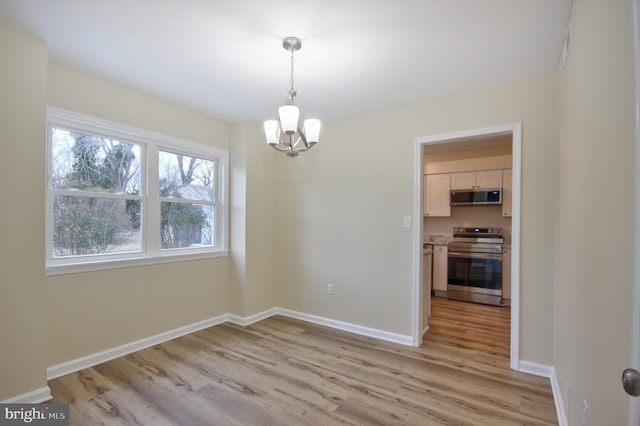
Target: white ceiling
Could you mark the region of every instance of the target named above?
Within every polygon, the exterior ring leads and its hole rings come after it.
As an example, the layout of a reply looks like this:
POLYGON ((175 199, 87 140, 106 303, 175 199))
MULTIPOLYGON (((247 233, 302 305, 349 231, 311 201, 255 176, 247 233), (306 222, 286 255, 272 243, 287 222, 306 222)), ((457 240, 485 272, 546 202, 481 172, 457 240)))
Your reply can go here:
POLYGON ((298 92, 297 102, 306 118, 334 119, 387 109, 448 95, 530 78, 553 72, 557 67, 569 14, 570 0, 174 0, 0 0, 0 25, 45 40, 49 46, 49 60, 91 73, 230 122, 274 118, 278 106, 284 103, 289 83, 289 53, 282 48, 281 39, 292 34, 302 39, 302 49, 295 54, 295 85, 298 92))

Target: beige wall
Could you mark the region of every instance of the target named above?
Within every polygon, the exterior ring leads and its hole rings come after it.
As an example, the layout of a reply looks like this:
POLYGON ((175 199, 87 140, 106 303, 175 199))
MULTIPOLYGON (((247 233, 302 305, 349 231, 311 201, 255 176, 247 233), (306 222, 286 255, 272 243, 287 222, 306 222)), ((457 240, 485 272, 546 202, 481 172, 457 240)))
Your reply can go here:
POLYGON ((231 266, 230 313, 246 317, 259 313, 279 305, 281 288, 279 284, 275 250, 279 236, 276 227, 276 217, 279 188, 280 171, 277 166, 278 154, 265 143, 263 129, 255 123, 242 122, 232 125, 232 144, 230 153, 232 198, 231 207, 231 266))
POLYGON ((282 238, 278 251, 282 253, 281 274, 285 286, 283 298, 286 308, 407 335, 411 335, 412 277, 412 230, 402 228, 403 218, 413 212, 414 141, 417 137, 523 121, 521 272, 521 355, 522 359, 552 365, 553 311, 554 231, 553 226, 555 208, 552 194, 555 183, 553 117, 553 75, 532 80, 427 102, 397 110, 326 123, 319 146, 292 162, 281 158, 283 170, 287 167, 290 178, 279 191, 284 194, 278 217, 282 238), (328 282, 335 284, 335 294, 329 297, 326 290, 328 282))
POLYGON ((230 146, 230 127, 228 123, 189 110, 110 81, 54 63, 49 63, 48 104, 54 106, 154 132, 228 150, 230 146))
MULTIPOLYGON (((48 366, 53 365, 226 313, 229 307, 229 257, 218 258, 87 273, 52 276, 46 278, 48 308, 47 317, 48 366)), ((230 141, 230 125, 129 89, 120 85, 56 64, 49 64, 48 101, 50 105, 191 141, 228 150, 230 141)), ((44 137, 39 146, 44 149, 44 137)), ((44 170, 44 158, 40 166, 44 170)))
POLYGON ((46 339, 46 301, 44 275, 44 214, 45 150, 42 142, 45 138, 45 114, 47 71, 47 47, 44 43, 4 29, 0 28, 0 172, 2 206, 0 212, 2 227, 2 242, 0 252, 0 401, 38 389, 46 385, 47 348, 46 339))
POLYGON ((587 402, 589 409, 589 425, 627 425, 627 397, 620 385, 621 371, 630 365, 630 353, 633 265, 634 185, 634 108, 632 4, 629 0, 604 2, 595 0, 574 0, 571 18, 572 42, 571 53, 565 70, 558 71, 558 180, 556 326, 554 359, 563 400, 571 425, 581 425, 583 401, 587 402))

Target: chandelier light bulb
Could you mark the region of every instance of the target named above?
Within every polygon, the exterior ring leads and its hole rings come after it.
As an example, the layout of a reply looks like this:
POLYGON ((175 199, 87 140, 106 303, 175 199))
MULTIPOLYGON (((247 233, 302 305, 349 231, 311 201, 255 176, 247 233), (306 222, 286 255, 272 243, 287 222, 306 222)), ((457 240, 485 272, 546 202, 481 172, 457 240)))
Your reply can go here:
POLYGON ((293 105, 285 105, 278 108, 279 115, 282 131, 289 135, 295 134, 298 129, 299 114, 300 116, 299 108, 293 105))
POLYGON ((320 120, 316 119, 308 119, 304 121, 304 131, 308 143, 313 144, 317 143, 319 139, 320 128, 321 126, 320 120))
POLYGON ((268 144, 273 145, 277 145, 279 141, 279 124, 277 120, 268 120, 264 122, 264 129, 267 141, 268 144))

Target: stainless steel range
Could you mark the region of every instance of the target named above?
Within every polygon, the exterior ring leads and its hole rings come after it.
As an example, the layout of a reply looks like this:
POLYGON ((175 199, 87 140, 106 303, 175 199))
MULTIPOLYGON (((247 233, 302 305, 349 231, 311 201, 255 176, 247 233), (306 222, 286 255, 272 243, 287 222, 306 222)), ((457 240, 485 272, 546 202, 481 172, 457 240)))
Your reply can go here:
POLYGON ((449 299, 453 299, 493 305, 502 305, 502 252, 503 240, 502 229, 496 228, 456 227, 453 231, 453 238, 448 247, 448 276, 447 295, 449 299))

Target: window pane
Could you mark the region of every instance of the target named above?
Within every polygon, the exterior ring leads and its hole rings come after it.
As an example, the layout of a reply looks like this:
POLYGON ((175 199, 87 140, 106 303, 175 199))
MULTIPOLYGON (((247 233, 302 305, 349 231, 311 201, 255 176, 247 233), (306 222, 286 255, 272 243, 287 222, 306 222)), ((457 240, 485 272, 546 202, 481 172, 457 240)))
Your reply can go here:
POLYGON ((199 201, 214 201, 214 191, 215 161, 164 151, 160 151, 159 156, 159 196, 167 198, 178 198, 199 201))
POLYGON ((137 252, 141 250, 141 236, 140 231, 141 205, 139 201, 118 199, 66 196, 56 196, 54 202, 54 257, 60 257, 137 252))
POLYGON ((214 245, 215 238, 214 231, 214 207, 209 205, 186 203, 181 203, 161 202, 161 244, 163 249, 206 246, 210 246, 214 245))
POLYGON ((93 192, 116 193, 139 195, 141 178, 140 163, 141 150, 140 145, 62 129, 52 128, 52 158, 51 183, 53 189, 73 189, 93 192))

